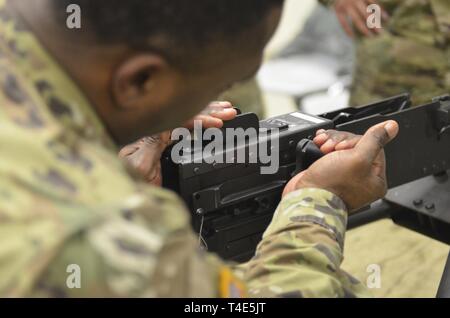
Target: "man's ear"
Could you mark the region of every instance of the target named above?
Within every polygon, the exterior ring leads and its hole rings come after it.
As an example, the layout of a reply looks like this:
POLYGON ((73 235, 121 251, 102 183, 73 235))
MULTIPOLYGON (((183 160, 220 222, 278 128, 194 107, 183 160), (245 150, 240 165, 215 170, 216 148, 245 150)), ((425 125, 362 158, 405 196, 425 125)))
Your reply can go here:
POLYGON ((158 108, 166 103, 174 87, 177 80, 177 74, 170 66, 164 58, 156 54, 141 54, 129 58, 120 65, 113 74, 112 89, 113 96, 117 106, 124 110, 136 110, 142 107, 158 108))

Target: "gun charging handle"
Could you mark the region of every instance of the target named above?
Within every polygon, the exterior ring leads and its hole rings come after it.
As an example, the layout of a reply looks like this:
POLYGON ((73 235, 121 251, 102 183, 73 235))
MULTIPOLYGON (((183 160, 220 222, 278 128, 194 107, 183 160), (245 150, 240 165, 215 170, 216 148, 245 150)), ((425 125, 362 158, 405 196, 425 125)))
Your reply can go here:
POLYGON ((316 144, 312 141, 308 139, 303 139, 297 144, 296 153, 296 169, 294 174, 297 174, 307 169, 315 162, 325 156, 324 155, 316 144))

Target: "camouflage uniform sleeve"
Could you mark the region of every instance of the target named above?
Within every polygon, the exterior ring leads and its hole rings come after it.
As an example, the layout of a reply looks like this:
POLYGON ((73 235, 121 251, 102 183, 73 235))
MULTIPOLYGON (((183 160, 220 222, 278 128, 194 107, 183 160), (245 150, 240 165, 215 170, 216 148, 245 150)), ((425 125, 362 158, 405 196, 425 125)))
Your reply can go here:
POLYGON ((0 297, 180 297, 219 297, 219 273, 226 266, 217 259, 198 249, 198 241, 191 229, 189 215, 183 203, 173 194, 158 188, 143 187, 142 191, 125 198, 107 202, 100 202, 96 205, 85 204, 81 201, 58 198, 53 194, 48 194, 32 184, 3 173, 0 168, 0 241, 0 297))
POLYGON ((257 297, 277 296, 282 297, 361 297, 370 296, 362 285, 355 279, 340 269, 343 258, 343 250, 344 238, 347 222, 347 210, 341 199, 329 192, 317 189, 302 189, 286 196, 278 207, 271 224, 265 233, 254 258, 246 264, 236 267, 236 274, 248 284, 249 295, 257 297))
POLYGON ((247 295, 256 297, 291 296, 317 297, 332 296, 365 296, 363 288, 354 280, 338 268, 342 259, 342 248, 346 219, 345 209, 340 199, 325 191, 308 189, 291 194, 282 201, 257 251, 255 258, 246 264, 232 268, 234 264, 226 264, 216 257, 198 250, 198 241, 191 229, 187 210, 175 195, 161 189, 152 188, 143 196, 137 195, 126 200, 119 211, 116 206, 87 206, 75 202, 59 201, 40 195, 31 195, 20 187, 11 187, 13 183, 2 177, 0 184, 7 183, 7 192, 0 191, 0 195, 11 201, 21 200, 20 209, 27 210, 33 209, 33 214, 24 219, 16 218, 9 206, 0 204, 0 237, 9 242, 0 248, 1 273, 0 292, 1 296, 67 297, 242 297, 247 295))
POLYGON ((183 204, 174 194, 158 189, 152 189, 148 195, 155 199, 159 208, 155 211, 153 199, 152 206, 141 205, 138 209, 128 210, 114 216, 110 215, 79 231, 66 240, 60 247, 58 252, 34 285, 29 294, 34 297, 182 297, 196 298, 201 297, 219 297, 219 272, 223 265, 219 260, 198 249, 198 241, 190 227, 189 215, 183 204))
POLYGON ((241 297, 339 297, 368 296, 366 290, 354 279, 340 269, 346 221, 346 210, 341 200, 329 192, 313 189, 305 189, 287 196, 280 205, 257 250, 256 256, 250 262, 233 268, 233 264, 226 264, 214 256, 198 250, 198 241, 190 228, 189 216, 181 202, 173 195, 164 191, 157 193, 152 189, 152 196, 158 198, 159 209, 154 217, 146 215, 146 206, 141 206, 140 210, 103 219, 87 229, 78 232, 65 242, 60 251, 43 273, 30 294, 34 296, 71 297, 241 297), (76 286, 76 269, 81 276, 80 285, 76 286))
POLYGON ((57 257, 52 261, 28 296, 37 297, 86 297, 91 298, 102 297, 142 297, 147 298, 164 297, 186 297, 190 298, 205 297, 218 297, 218 280, 212 268, 208 267, 208 257, 200 252, 193 235, 188 231, 174 233, 174 238, 163 239, 155 233, 141 224, 136 224, 123 218, 114 218, 106 221, 92 228, 73 237, 63 245, 57 257))

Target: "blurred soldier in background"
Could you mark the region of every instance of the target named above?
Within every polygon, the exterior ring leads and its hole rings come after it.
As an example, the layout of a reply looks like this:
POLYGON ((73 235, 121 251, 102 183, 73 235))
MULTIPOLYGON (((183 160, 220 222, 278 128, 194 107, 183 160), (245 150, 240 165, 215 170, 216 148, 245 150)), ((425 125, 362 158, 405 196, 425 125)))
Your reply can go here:
MULTIPOLYGON (((399 133, 396 122, 383 123, 372 128, 362 137, 347 134, 345 143, 336 143, 332 132, 319 132, 315 142, 329 154, 291 181, 285 189, 284 197, 252 260, 239 266, 225 263, 213 255, 201 252, 190 224, 189 212, 173 193, 146 183, 156 180, 154 175, 141 178, 127 170, 117 157, 118 147, 182 124, 234 83, 252 78, 260 65, 264 47, 278 25, 283 0, 206 0, 186 1, 164 0, 0 0, 0 296, 89 297, 189 297, 298 296, 311 297, 368 296, 365 287, 341 269, 348 212, 353 211, 383 196, 386 191, 385 167, 383 147, 399 133), (84 23, 81 29, 66 28, 66 8, 73 3, 80 5, 84 23), (69 273, 75 268, 79 269, 79 283, 69 281, 69 273)), ((226 116, 202 116, 213 127, 220 127, 223 120, 235 116, 228 109, 226 116)))
POLYGON ((450 92, 450 1, 446 0, 320 0, 325 4, 334 8, 341 24, 348 35, 355 38, 357 46, 357 59, 352 90, 351 106, 357 106, 405 92, 411 92, 414 105, 429 102, 431 98, 450 92), (367 7, 372 4, 378 4, 382 9, 382 29, 369 28, 367 24, 367 17, 374 12, 367 12, 367 7))

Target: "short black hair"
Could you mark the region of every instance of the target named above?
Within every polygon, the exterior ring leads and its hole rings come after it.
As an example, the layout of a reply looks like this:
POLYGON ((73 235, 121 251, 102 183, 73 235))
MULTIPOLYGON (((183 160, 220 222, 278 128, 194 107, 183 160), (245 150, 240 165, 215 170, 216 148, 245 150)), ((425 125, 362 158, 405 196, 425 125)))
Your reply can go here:
POLYGON ((195 47, 200 49, 209 44, 211 40, 218 39, 225 42, 231 41, 260 22, 266 17, 269 10, 276 6, 281 6, 285 0, 52 0, 59 12, 65 12, 66 7, 71 4, 80 5, 83 23, 87 23, 93 30, 97 39, 104 43, 124 43, 139 47, 149 39, 153 37, 163 36, 179 48, 186 47, 195 47))

